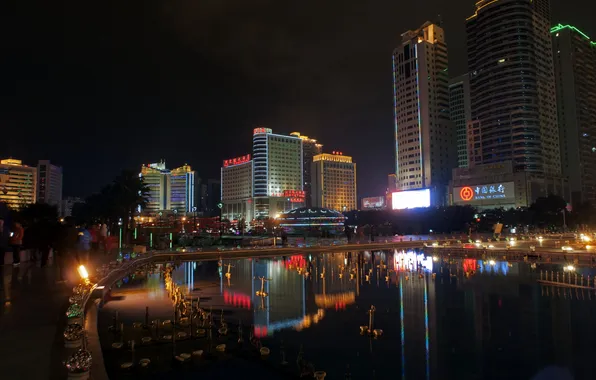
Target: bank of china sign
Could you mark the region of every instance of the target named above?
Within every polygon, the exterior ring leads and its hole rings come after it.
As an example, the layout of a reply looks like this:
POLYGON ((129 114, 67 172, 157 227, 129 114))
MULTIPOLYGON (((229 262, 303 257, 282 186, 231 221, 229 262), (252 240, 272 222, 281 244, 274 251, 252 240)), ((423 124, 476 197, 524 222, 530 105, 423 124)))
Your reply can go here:
POLYGON ((458 203, 468 203, 478 201, 512 199, 514 198, 514 182, 505 182, 503 183, 497 183, 480 185, 457 187, 453 189, 454 202, 458 203))

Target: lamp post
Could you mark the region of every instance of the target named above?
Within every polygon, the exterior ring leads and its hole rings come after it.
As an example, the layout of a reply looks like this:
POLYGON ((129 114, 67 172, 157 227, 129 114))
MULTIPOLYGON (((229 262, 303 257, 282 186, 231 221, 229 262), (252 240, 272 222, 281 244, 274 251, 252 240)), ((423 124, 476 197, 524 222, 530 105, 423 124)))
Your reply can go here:
POLYGON ((221 202, 217 205, 220 211, 220 240, 223 236, 223 224, 222 211, 223 205, 221 202))
POLYGON ((195 230, 197 225, 196 223, 197 211, 197 207, 195 206, 192 207, 193 215, 193 231, 195 230))

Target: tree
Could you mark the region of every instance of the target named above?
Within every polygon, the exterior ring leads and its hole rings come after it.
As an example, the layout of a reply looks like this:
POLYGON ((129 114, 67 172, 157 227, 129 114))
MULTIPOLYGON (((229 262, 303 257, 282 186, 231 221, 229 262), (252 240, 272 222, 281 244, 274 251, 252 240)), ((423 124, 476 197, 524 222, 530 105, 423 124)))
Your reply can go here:
POLYGON ((531 206, 529 210, 533 212, 534 218, 534 224, 541 225, 563 225, 563 214, 567 206, 567 202, 559 196, 551 194, 546 197, 537 198, 535 202, 531 206))

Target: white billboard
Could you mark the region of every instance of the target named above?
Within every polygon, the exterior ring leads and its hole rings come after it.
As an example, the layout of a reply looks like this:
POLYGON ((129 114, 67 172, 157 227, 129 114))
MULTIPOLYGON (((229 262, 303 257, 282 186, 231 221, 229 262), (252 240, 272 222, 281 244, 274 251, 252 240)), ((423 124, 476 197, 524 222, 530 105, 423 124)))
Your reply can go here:
POLYGON ((431 194, 430 189, 423 189, 419 190, 415 190, 396 192, 392 193, 392 209, 395 210, 407 209, 420 208, 426 208, 431 206, 431 194))

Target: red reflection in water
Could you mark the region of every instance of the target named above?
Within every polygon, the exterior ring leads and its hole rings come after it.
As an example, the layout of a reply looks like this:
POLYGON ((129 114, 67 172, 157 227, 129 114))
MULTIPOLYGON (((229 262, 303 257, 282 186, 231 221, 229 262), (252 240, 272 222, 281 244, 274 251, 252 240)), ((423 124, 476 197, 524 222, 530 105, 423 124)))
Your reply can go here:
POLYGON ((464 272, 475 272, 477 269, 477 261, 473 259, 464 259, 463 262, 463 266, 464 272))
POLYGON ((290 266, 294 267, 298 267, 302 268, 306 266, 306 261, 304 257, 300 255, 295 255, 293 256, 292 256, 288 259, 284 261, 284 265, 287 270, 290 266))
POLYGON ((236 307, 250 309, 251 307, 251 297, 241 294, 236 294, 235 292, 231 292, 225 289, 223 295, 224 299, 224 303, 228 305, 232 305, 236 307))
POLYGON ((346 308, 346 303, 344 302, 336 302, 335 305, 335 310, 337 311, 341 310, 345 310, 346 308))
POLYGON ((267 336, 267 331, 268 331, 266 326, 256 326, 255 324, 254 329, 254 336, 259 338, 267 336))

